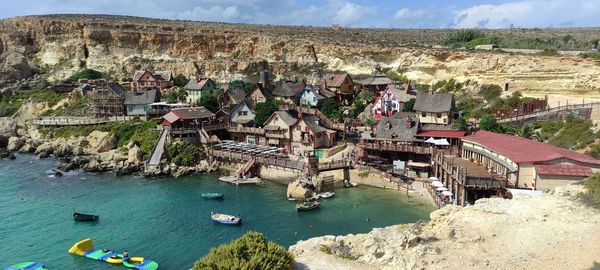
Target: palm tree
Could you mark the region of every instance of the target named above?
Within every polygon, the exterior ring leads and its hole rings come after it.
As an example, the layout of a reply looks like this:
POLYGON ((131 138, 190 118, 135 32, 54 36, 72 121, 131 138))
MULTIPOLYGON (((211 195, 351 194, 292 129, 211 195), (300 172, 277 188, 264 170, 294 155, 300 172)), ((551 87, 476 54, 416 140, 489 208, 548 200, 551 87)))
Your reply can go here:
POLYGON ((534 130, 533 126, 529 125, 525 125, 518 129, 517 130, 516 134, 521 137, 529 139, 534 139, 532 138, 537 137, 536 131, 534 130))
POLYGON ((457 118, 453 126, 455 128, 463 131, 467 131, 468 130, 470 125, 469 125, 468 121, 465 116, 461 116, 457 118))

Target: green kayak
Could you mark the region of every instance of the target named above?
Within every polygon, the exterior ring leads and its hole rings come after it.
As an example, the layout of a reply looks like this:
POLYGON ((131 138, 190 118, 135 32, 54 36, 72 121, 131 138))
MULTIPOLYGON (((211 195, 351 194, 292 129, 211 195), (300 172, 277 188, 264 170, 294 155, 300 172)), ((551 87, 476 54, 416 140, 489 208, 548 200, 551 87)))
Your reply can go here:
POLYGON ((43 264, 35 262, 21 262, 4 269, 5 270, 47 270, 44 266, 43 264))
POLYGON ((222 199, 224 195, 224 194, 221 193, 205 192, 206 193, 202 193, 201 196, 206 199, 222 199))

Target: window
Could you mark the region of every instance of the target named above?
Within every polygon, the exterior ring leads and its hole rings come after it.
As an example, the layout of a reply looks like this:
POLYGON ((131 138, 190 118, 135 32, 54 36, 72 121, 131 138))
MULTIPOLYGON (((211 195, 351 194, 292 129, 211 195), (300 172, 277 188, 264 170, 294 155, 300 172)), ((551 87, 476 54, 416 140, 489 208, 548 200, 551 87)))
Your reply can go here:
POLYGON ((437 118, 441 118, 442 116, 442 114, 441 113, 437 113, 436 116, 437 118))
POLYGON ((422 117, 426 117, 426 113, 424 112, 422 112, 421 115, 422 117))
POLYGON ((248 114, 248 112, 246 111, 239 111, 238 114, 238 116, 247 116, 248 114))

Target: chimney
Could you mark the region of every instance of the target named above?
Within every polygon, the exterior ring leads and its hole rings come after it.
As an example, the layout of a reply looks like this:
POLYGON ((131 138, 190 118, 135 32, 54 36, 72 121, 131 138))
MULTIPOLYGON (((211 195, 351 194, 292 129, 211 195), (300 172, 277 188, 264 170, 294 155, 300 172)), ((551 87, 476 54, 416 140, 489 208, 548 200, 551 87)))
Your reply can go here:
POLYGON ((326 84, 326 80, 324 79, 322 79, 321 84, 321 89, 324 90, 326 89, 327 85, 326 84))
POLYGON ((263 88, 266 89, 269 85, 269 75, 270 75, 268 70, 263 70, 261 71, 260 72, 260 82, 263 88))
POLYGON ((406 94, 410 94, 411 90, 412 90, 411 87, 411 80, 409 80, 405 87, 406 94))
POLYGON ((408 129, 410 129, 412 126, 412 121, 411 117, 407 117, 404 122, 404 127, 408 129))
POLYGON ((433 95, 433 90, 431 84, 429 87, 428 93, 429 95, 433 95))
POLYGON ((507 92, 509 89, 509 83, 505 83, 505 87, 504 91, 507 92))

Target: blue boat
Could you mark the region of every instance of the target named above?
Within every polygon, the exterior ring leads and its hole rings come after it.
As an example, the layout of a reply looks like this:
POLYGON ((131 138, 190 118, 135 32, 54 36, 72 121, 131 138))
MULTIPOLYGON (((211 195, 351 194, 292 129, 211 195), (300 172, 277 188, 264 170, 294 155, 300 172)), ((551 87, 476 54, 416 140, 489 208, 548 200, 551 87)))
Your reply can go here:
POLYGON ((211 219, 216 222, 223 224, 230 225, 237 225, 241 223, 241 217, 237 216, 229 215, 225 214, 213 213, 211 211, 211 219))
POLYGON ((201 196, 206 199, 223 199, 224 194, 222 193, 204 192, 206 193, 202 193, 201 196))

